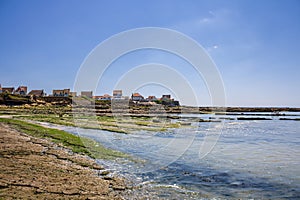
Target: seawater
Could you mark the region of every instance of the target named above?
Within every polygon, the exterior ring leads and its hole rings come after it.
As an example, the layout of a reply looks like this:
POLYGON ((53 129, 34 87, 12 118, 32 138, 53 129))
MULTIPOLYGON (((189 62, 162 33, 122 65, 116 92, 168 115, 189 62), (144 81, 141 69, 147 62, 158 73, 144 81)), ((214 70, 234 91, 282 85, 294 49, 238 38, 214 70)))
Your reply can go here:
POLYGON ((118 162, 106 161, 99 161, 109 166, 113 172, 120 173, 132 180, 137 187, 130 195, 142 195, 146 193, 154 198, 169 199, 224 199, 249 198, 268 199, 272 198, 279 199, 300 199, 300 121, 272 120, 251 120, 247 121, 227 120, 221 122, 201 123, 191 120, 192 127, 173 129, 163 132, 154 132, 138 131, 132 134, 122 134, 98 130, 78 129, 63 126, 64 130, 92 138, 111 148, 128 153, 141 160, 141 162, 123 161, 118 162), (205 139, 209 134, 216 135, 217 141, 213 148, 206 156, 202 157, 199 153, 205 139))

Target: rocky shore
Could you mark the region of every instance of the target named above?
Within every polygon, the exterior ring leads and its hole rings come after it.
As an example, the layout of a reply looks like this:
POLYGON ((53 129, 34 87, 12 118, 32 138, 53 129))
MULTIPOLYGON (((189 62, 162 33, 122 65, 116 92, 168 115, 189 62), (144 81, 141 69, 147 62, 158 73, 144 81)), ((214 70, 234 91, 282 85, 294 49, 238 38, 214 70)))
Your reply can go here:
POLYGON ((122 199, 122 191, 126 190, 126 186, 123 179, 109 176, 109 173, 101 166, 87 156, 76 154, 67 149, 56 144, 46 139, 36 138, 15 130, 7 124, 0 123, 0 161, 1 165, 0 176, 0 199, 122 199))

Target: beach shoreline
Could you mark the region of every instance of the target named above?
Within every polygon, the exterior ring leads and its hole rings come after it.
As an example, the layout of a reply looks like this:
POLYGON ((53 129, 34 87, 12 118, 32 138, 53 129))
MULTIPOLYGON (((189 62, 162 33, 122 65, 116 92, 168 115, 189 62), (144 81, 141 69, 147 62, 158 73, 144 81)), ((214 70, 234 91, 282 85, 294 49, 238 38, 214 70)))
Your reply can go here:
POLYGON ((48 199, 64 198, 65 199, 123 199, 122 194, 127 188, 124 179, 117 177, 110 176, 109 172, 104 169, 103 166, 98 165, 95 160, 80 154, 74 153, 69 149, 56 144, 47 139, 34 137, 19 131, 4 123, 0 123, 0 157, 1 167, 0 178, 0 198, 11 199, 19 198, 48 199))

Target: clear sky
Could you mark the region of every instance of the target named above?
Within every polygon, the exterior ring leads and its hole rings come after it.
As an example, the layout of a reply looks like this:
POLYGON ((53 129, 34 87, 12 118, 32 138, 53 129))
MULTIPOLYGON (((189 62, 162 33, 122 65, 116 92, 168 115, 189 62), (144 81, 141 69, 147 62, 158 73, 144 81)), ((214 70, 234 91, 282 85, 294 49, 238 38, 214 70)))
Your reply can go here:
MULTIPOLYGON (((27 85, 31 89, 45 89, 47 93, 51 93, 52 89, 67 88, 72 88, 80 65, 91 50, 104 40, 115 34, 130 29, 144 27, 160 27, 173 29, 181 32, 194 39, 205 48, 218 67, 223 80, 227 98, 227 106, 285 106, 300 107, 300 0, 294 0, 234 0, 222 1, 210 0, 206 1, 196 0, 178 1, 174 0, 134 1, 130 0, 108 1, 47 0, 41 1, 0 0, 0 85, 5 86, 27 85)), ((111 93, 112 86, 117 79, 116 74, 122 75, 133 66, 149 62, 160 62, 172 65, 190 80, 193 85, 198 97, 204 105, 209 105, 207 91, 197 84, 204 85, 203 80, 197 80, 189 70, 187 64, 180 60, 164 53, 145 51, 130 54, 119 59, 107 72, 96 91, 99 95, 103 93, 111 93)), ((153 94, 159 95, 160 88, 140 88, 140 92, 146 96, 153 94)), ((182 104, 189 104, 188 100, 182 104)))

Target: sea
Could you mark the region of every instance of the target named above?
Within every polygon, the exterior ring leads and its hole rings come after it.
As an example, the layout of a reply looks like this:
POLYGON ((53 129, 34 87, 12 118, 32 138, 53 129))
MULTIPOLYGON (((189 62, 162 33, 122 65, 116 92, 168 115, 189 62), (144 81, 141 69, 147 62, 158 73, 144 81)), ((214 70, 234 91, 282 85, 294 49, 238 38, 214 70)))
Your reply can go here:
POLYGON ((272 115, 272 113, 248 113, 245 120, 237 119, 244 116, 240 113, 232 113, 224 115, 204 114, 187 114, 177 115, 171 122, 185 124, 185 126, 157 132, 149 131, 135 131, 129 134, 125 134, 105 131, 59 126, 65 131, 94 139, 107 147, 130 154, 133 159, 118 159, 113 161, 99 160, 98 162, 106 167, 112 174, 125 177, 131 187, 125 195, 130 199, 300 199, 300 120, 300 113, 284 113, 280 116, 272 115), (199 119, 207 119, 203 122, 199 121, 199 119), (262 119, 257 119, 258 115, 262 119), (252 117, 255 119, 247 119, 252 117))

